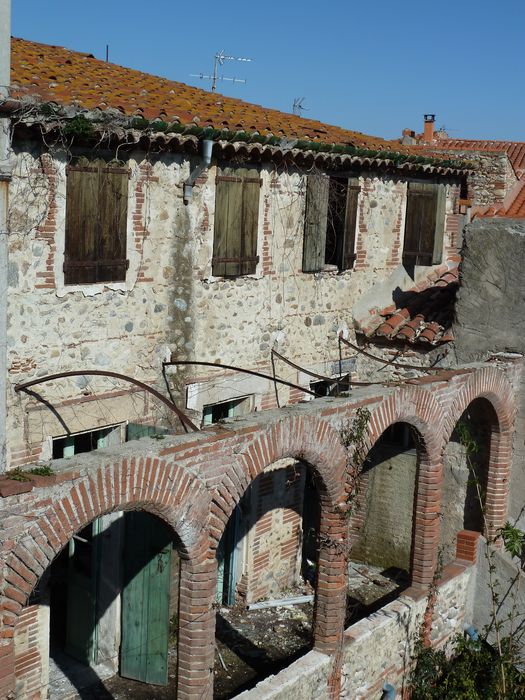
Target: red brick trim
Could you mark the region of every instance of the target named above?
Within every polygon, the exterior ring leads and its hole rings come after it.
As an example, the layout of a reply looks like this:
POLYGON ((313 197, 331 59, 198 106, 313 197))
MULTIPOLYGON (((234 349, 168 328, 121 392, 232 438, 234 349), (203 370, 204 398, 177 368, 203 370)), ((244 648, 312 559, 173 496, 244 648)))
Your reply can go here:
POLYGON ((496 532, 504 523, 506 519, 512 456, 512 440, 514 421, 517 409, 514 389, 504 373, 495 367, 483 367, 470 376, 466 383, 460 390, 451 407, 447 412, 443 437, 443 450, 449 440, 456 424, 463 413, 475 399, 483 398, 489 401, 493 407, 498 421, 492 428, 485 509, 485 515, 488 526, 485 535, 490 539, 495 536, 496 532))
POLYGON ((398 422, 407 422, 416 429, 420 439, 418 447, 418 469, 413 526, 412 566, 412 582, 414 586, 427 586, 432 580, 437 560, 437 549, 439 541, 441 490, 443 474, 440 445, 440 438, 443 422, 443 408, 429 391, 415 386, 408 386, 403 388, 386 398, 372 413, 370 421, 369 450, 389 426, 398 422))
MULTIPOLYGON (((179 637, 179 656, 181 660, 193 658, 190 670, 180 662, 178 698, 191 698, 198 685, 200 698, 211 697, 213 643, 210 648, 202 648, 202 633, 203 619, 208 619, 213 612, 211 606, 203 613, 203 595, 195 587, 195 582, 202 578, 203 567, 210 569, 208 540, 203 526, 210 508, 209 496, 203 485, 185 469, 167 461, 152 457, 136 459, 129 457, 113 464, 104 465, 91 475, 77 480, 67 494, 51 503, 47 510, 13 546, 4 566, 1 587, 3 612, 1 638, 11 640, 17 619, 23 614, 29 595, 46 569, 72 536, 94 519, 106 513, 119 510, 143 509, 161 518, 171 526, 180 541, 181 567, 181 604, 180 621, 182 633, 179 637)), ((213 589, 215 579, 213 571, 207 574, 206 584, 209 590, 213 589)), ((6 697, 1 693, 3 680, 0 673, 0 697, 6 697)), ((15 680, 9 676, 10 690, 15 680)))

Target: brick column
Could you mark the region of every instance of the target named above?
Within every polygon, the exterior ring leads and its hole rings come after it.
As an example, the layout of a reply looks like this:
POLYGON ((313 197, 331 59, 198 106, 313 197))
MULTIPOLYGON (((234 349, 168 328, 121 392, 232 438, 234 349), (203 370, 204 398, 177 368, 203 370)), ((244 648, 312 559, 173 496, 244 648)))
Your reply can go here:
POLYGON ((412 560, 412 585, 416 587, 427 587, 432 581, 437 560, 437 554, 439 545, 441 498, 443 475, 443 465, 441 459, 430 460, 427 455, 422 454, 416 486, 417 492, 414 519, 414 536, 412 560))
POLYGON ((504 525, 507 515, 508 492, 511 472, 512 448, 510 432, 501 433, 493 431, 491 437, 490 455, 485 506, 485 515, 487 526, 486 538, 490 540, 494 538, 498 529, 504 525))
POLYGON ((200 562, 181 560, 179 612, 178 659, 178 680, 177 699, 182 700, 211 700, 213 696, 213 674, 215 639, 215 612, 213 606, 215 595, 217 576, 216 558, 204 551, 200 562))
MULTIPOLYGON (((6 700, 14 697, 15 683, 15 666, 14 643, 12 638, 0 640, 0 700, 6 700)), ((10 629, 5 631, 12 634, 12 630, 10 629)))
POLYGON ((315 648, 324 653, 331 653, 339 649, 342 639, 346 606, 348 569, 347 562, 347 524, 344 516, 332 512, 328 512, 322 507, 320 527, 320 544, 316 598, 316 605, 314 615, 314 636, 315 648))

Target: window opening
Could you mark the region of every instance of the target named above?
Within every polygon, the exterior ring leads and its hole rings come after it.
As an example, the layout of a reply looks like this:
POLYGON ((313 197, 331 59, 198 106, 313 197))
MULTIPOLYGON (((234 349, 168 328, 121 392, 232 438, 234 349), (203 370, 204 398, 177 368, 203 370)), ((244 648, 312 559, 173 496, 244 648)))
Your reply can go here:
POLYGON ((126 258, 127 215, 129 170, 121 167, 110 166, 102 160, 92 161, 83 158, 77 165, 68 165, 67 172, 65 243, 64 276, 65 284, 87 284, 101 282, 124 281, 129 261, 126 258))
POLYGON ((244 168, 240 169, 222 168, 216 180, 214 231, 214 241, 212 267, 213 275, 227 277, 254 274, 259 260, 257 253, 258 224, 260 189, 262 182, 259 171, 255 169, 244 168))
POLYGON ((85 431, 61 437, 52 438, 52 455, 53 459, 57 459, 71 457, 76 454, 90 452, 97 449, 101 449, 112 445, 121 444, 122 440, 122 432, 123 424, 119 424, 90 431, 85 431))
POLYGON ((321 173, 308 176, 307 184, 303 260, 303 272, 317 272, 328 266, 336 267, 340 271, 351 268, 355 260, 355 243, 359 187, 357 178, 329 177, 321 173))
POLYGON ((223 419, 236 417, 250 413, 251 402, 252 396, 245 397, 203 406, 203 413, 202 426, 214 424, 223 419))
POLYGON ((408 185, 403 252, 403 264, 408 267, 419 266, 427 266, 441 263, 442 259, 443 240, 445 219, 445 202, 446 192, 445 185, 433 183, 410 182, 408 185))
POLYGON ((316 395, 316 397, 337 396, 344 392, 350 391, 350 375, 347 374, 340 378, 335 378, 332 380, 316 380, 310 382, 310 388, 316 395))

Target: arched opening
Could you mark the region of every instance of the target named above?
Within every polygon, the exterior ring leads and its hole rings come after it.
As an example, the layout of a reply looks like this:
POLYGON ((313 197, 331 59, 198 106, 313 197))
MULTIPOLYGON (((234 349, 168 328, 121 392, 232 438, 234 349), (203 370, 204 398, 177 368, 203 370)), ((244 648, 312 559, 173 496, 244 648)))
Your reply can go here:
POLYGON ((346 625, 352 624, 375 611, 397 596, 410 585, 414 534, 414 516, 420 445, 419 434, 413 426, 403 421, 392 425, 382 434, 368 454, 362 468, 362 474, 358 481, 354 508, 350 521, 350 545, 348 599, 346 625))
POLYGON ((15 658, 26 653, 27 639, 38 639, 40 662, 39 677, 41 687, 48 689, 49 697, 56 698, 76 696, 106 698, 125 696, 141 699, 174 696, 176 692, 180 558, 181 544, 173 530, 160 518, 143 510, 108 513, 97 518, 77 532, 47 568, 31 595, 15 631, 15 658), (25 621, 32 620, 29 636, 25 633, 25 621))
POLYGON ((455 425, 452 435, 444 451, 443 465, 444 469, 442 504, 442 520, 440 542, 441 557, 444 565, 455 559, 457 533, 463 530, 485 532, 484 514, 489 470, 489 464, 493 435, 498 429, 497 415, 491 403, 483 398, 477 398, 469 405, 455 425))
POLYGON ((214 698, 223 699, 232 697, 288 665, 313 646, 313 616, 319 552, 320 505, 318 485, 314 471, 306 463, 291 459, 280 459, 269 466, 252 482, 231 515, 217 549, 218 575, 217 579, 216 652, 214 680, 214 698))

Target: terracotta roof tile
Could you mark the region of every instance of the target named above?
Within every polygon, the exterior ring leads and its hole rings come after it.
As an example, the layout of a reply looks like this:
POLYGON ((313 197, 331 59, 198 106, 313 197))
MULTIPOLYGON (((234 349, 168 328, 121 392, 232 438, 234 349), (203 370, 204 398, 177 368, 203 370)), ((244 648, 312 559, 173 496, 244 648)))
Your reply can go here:
POLYGON ((263 134, 285 135, 290 138, 306 139, 368 148, 413 152, 410 148, 397 145, 394 150, 392 143, 379 138, 245 102, 241 100, 210 92, 178 82, 99 60, 90 54, 77 52, 61 47, 41 44, 13 37, 12 44, 11 94, 15 98, 31 96, 65 105, 74 103, 85 109, 113 107, 130 116, 140 114, 151 120, 159 117, 168 122, 194 123, 232 130, 258 131, 263 134))
POLYGON ((456 292, 459 284, 457 268, 448 269, 445 264, 430 273, 426 278, 409 290, 397 295, 397 304, 373 311, 369 320, 357 330, 371 340, 378 339, 394 342, 399 341, 413 344, 418 343, 436 346, 453 340, 451 330, 456 292))
POLYGON ((495 206, 477 207, 473 211, 473 218, 501 217, 512 218, 525 218, 525 176, 519 182, 517 191, 511 203, 505 206, 493 207, 495 206))
POLYGON ((440 140, 433 143, 431 147, 427 147, 428 150, 442 150, 504 152, 506 153, 515 171, 519 176, 525 173, 525 142, 519 142, 492 140, 449 139, 440 140))

